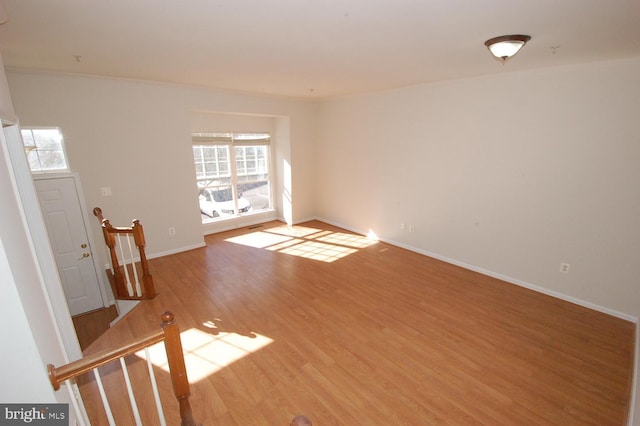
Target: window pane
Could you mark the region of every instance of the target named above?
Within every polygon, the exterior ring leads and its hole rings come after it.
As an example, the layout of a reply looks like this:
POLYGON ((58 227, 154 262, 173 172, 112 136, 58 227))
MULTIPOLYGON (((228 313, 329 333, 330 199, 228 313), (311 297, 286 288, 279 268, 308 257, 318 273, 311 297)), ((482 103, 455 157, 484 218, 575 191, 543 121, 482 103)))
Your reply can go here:
POLYGON ((59 170, 67 168, 65 159, 61 151, 38 151, 41 167, 44 170, 59 170))
POLYGON ((253 182, 255 183, 242 184, 238 184, 237 188, 239 194, 242 194, 242 198, 246 200, 251 206, 251 212, 257 212, 271 208, 270 191, 268 182, 253 182))
POLYGON ((68 165, 66 157, 62 135, 58 128, 34 129, 27 129, 21 131, 29 165, 32 172, 40 172, 64 170, 68 170, 68 165))
POLYGON ((195 162, 198 163, 202 160, 202 150, 200 146, 194 146, 193 149, 193 153, 195 162))
MULTIPOLYGON (((204 145, 193 145, 195 169, 196 167, 196 177, 198 181, 207 179, 212 182, 223 177, 228 177, 229 173, 228 156, 228 146, 204 145)), ((200 187, 208 186, 210 183, 199 184, 200 187)))
POLYGON ((218 163, 219 171, 220 176, 229 176, 230 174, 230 170, 229 166, 230 166, 229 162, 227 161, 228 162, 218 163))
POLYGON ((32 131, 34 136, 35 142, 37 148, 43 150, 62 150, 62 136, 57 129, 33 129, 32 131))
POLYGON ((27 158, 29 163, 30 169, 32 171, 41 171, 40 163, 37 151, 34 150, 29 153, 27 158))
POLYGON ((255 146, 248 146, 236 147, 237 179, 238 183, 237 190, 252 206, 252 212, 257 212, 272 208, 270 195, 271 193, 269 183, 268 164, 267 160, 268 156, 268 146, 260 145, 255 146))
MULTIPOLYGON (((199 203, 203 221, 217 220, 261 211, 272 208, 270 195, 269 168, 268 160, 269 156, 268 146, 269 136, 262 134, 247 134, 242 141, 242 145, 236 146, 222 143, 218 145, 194 145, 194 161, 196 165, 196 177, 199 190, 199 203), (231 156, 230 148, 234 148, 234 162, 231 156), (254 140, 260 145, 248 145, 254 140), (231 182, 237 183, 234 191, 231 182)), ((232 140, 241 140, 235 134, 232 140)))
POLYGON ((35 146, 35 140, 33 134, 31 130, 25 130, 23 129, 21 133, 22 133, 23 141, 25 146, 28 147, 35 146))
POLYGON ((216 147, 203 147, 204 155, 204 159, 207 161, 215 161, 217 160, 216 153, 217 152, 216 147))
POLYGON ((217 167, 216 163, 206 163, 204 164, 205 174, 207 176, 216 176, 217 174, 217 167))

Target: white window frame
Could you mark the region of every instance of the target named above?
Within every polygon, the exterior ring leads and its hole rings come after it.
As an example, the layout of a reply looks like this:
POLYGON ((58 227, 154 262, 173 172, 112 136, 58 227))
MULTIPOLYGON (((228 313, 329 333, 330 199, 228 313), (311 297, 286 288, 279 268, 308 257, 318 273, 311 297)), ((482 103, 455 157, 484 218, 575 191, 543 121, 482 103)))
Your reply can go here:
MULTIPOLYGON (((223 218, 211 218, 202 220, 203 224, 208 223, 217 222, 221 220, 231 220, 236 219, 242 216, 248 216, 274 210, 274 190, 273 157, 274 159, 273 147, 270 134, 265 132, 254 133, 248 132, 226 132, 222 133, 192 133, 192 147, 206 145, 215 146, 228 145, 229 169, 229 183, 220 184, 220 187, 230 185, 233 194, 234 208, 235 215, 223 218), (268 177, 267 182, 269 194, 269 206, 265 209, 250 213, 239 213, 239 209, 238 202, 239 198, 237 190, 239 184, 251 183, 251 181, 239 181, 238 174, 235 149, 239 147, 248 147, 250 146, 267 146, 267 171, 268 177)), ((196 183, 204 179, 198 177, 196 172, 196 183)), ((194 167, 196 165, 194 157, 194 167)))
POLYGON ((30 170, 32 174, 62 173, 71 171, 70 169, 69 160, 66 151, 66 147, 63 133, 59 127, 21 127, 21 135, 30 170), (61 149, 60 150, 66 166, 65 168, 43 169, 39 154, 40 150, 34 145, 27 145, 23 133, 26 132, 31 132, 31 135, 34 140, 36 139, 32 132, 40 130, 56 130, 60 136, 61 149), (38 163, 41 167, 38 169, 31 168, 31 162, 29 157, 35 154, 38 158, 38 163))

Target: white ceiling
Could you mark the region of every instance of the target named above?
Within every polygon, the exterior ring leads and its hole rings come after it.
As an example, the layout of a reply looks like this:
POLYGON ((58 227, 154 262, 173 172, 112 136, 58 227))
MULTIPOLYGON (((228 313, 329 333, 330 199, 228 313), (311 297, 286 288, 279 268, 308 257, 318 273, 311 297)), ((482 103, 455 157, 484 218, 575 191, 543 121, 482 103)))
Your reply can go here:
POLYGON ((0 0, 9 21, 0 26, 0 44, 5 67, 57 71, 178 83, 247 92, 299 97, 320 98, 395 88, 422 83, 528 69, 640 56, 640 0, 45 0, 0 0), (492 58, 483 42, 495 36, 514 33, 531 35, 532 39, 518 55, 504 65, 492 58))

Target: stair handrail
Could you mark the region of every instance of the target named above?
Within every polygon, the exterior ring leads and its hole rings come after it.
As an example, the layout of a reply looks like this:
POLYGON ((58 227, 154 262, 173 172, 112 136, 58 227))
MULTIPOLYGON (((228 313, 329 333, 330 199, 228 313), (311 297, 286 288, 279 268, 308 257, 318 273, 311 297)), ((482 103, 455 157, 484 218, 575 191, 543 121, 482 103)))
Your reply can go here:
POLYGON ((178 401, 182 426, 196 426, 189 401, 190 391, 180 336, 180 331, 173 313, 167 311, 161 315, 161 329, 146 335, 120 347, 106 350, 85 357, 59 367, 49 364, 47 366, 49 377, 53 387, 57 391, 62 383, 68 380, 74 379, 81 375, 96 369, 104 365, 163 341, 165 347, 174 394, 178 401))
MULTIPOLYGON (((116 248, 116 235, 121 234, 132 234, 135 246, 138 249, 140 262, 143 274, 142 279, 142 295, 138 298, 147 299, 155 298, 156 294, 152 276, 150 272, 145 250, 146 242, 143 227, 138 219, 133 219, 131 227, 116 227, 112 225, 109 220, 104 218, 101 207, 95 207, 92 212, 98 219, 101 225, 105 242, 109 250, 113 277, 115 281, 116 298, 135 299, 139 297, 132 297, 125 282, 125 276, 121 270, 116 248)), ((126 264, 122 267, 126 268, 126 264)))

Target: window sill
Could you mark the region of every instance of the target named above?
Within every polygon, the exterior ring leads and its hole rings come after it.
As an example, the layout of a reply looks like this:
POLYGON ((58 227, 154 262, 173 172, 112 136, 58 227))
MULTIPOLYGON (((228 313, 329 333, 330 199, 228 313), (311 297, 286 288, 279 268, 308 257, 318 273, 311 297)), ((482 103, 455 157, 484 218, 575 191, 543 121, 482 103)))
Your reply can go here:
POLYGON ((240 228, 278 219, 278 212, 274 209, 270 209, 255 213, 239 216, 224 218, 213 219, 202 222, 203 235, 207 235, 234 229, 240 228))

